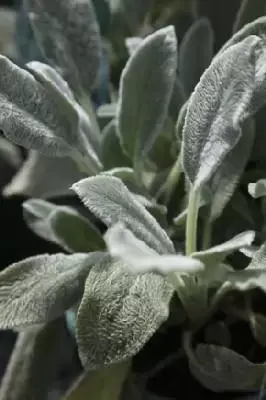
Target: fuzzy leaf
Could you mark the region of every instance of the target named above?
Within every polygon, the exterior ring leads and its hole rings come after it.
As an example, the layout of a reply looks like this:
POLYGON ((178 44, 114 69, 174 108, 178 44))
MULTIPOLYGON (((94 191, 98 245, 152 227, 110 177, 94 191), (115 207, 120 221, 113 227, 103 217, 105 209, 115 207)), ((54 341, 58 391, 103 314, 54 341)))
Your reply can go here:
POLYGON ((226 257, 235 251, 247 246, 251 245, 254 240, 255 236, 255 232, 251 231, 246 231, 236 236, 230 240, 206 250, 191 254, 193 258, 194 257, 209 265, 210 264, 216 265, 221 263, 226 257))
POLYGON ((159 253, 174 253, 174 248, 172 243, 166 233, 158 224, 154 217, 150 215, 143 205, 136 200, 120 179, 109 176, 98 176, 84 179, 72 185, 72 189, 76 192, 86 206, 94 213, 96 217, 103 221, 109 227, 118 222, 122 222, 135 234, 138 239, 143 240, 149 246, 159 253))
POLYGON ((230 151, 238 142, 241 136, 241 126, 249 109, 254 90, 254 75, 255 71, 254 60, 254 53, 260 40, 252 36, 222 52, 220 57, 215 59, 203 75, 189 101, 183 132, 183 163, 185 171, 189 179, 196 186, 200 186, 211 177, 230 151))
POLYGON ((80 92, 82 88, 89 93, 94 88, 98 78, 100 64, 101 50, 101 45, 100 32, 95 13, 91 0, 74 0, 70 1, 58 0, 56 2, 43 0, 25 0, 27 11, 30 13, 32 26, 39 45, 46 60, 54 67, 59 70, 62 75, 70 85, 76 92, 80 92))
POLYGON ((204 17, 196 21, 187 31, 180 45, 179 68, 181 80, 186 90, 188 97, 192 92, 199 81, 202 74, 211 62, 213 55, 214 34, 208 19, 204 17))
POLYGON ((248 191, 251 196, 256 199, 257 198, 263 197, 266 196, 266 179, 261 179, 254 183, 250 183, 248 186, 248 191))
POLYGON ((128 61, 121 75, 120 88, 120 92, 118 104, 117 118, 118 130, 120 134, 123 147, 134 163, 138 163, 147 153, 151 148, 161 129, 165 120, 167 113, 175 78, 177 65, 177 41, 173 25, 159 30, 145 38, 133 55, 128 61))
POLYGON ((249 23, 255 20, 266 13, 266 5, 264 0, 242 0, 241 5, 237 14, 235 22, 233 28, 233 32, 238 32, 241 28, 245 27, 249 23))
POLYGON ((57 207, 50 215, 48 222, 55 237, 58 244, 68 251, 73 252, 84 252, 95 251, 104 249, 104 242, 98 229, 86 218, 70 207, 65 207, 57 207))
POLYGON ((104 129, 102 133, 102 156, 101 158, 105 169, 109 169, 117 167, 123 167, 130 166, 131 162, 125 153, 124 153, 120 143, 119 137, 117 133, 116 125, 113 119, 104 129))
POLYGON ((97 252, 89 254, 77 253, 73 255, 65 255, 60 253, 55 255, 51 255, 45 254, 28 258, 22 261, 11 265, 0 274, 0 329, 24 329, 29 326, 48 322, 62 315, 68 309, 79 300, 82 295, 84 288, 84 283, 89 273, 92 266, 98 264, 104 258, 104 253, 97 252))
POLYGON ((172 272, 185 273, 196 272, 200 270, 203 270, 204 266, 201 262, 190 257, 179 255, 159 255, 142 241, 136 238, 136 236, 121 223, 119 223, 114 225, 106 232, 104 237, 109 252, 112 257, 120 259, 124 263, 129 271, 134 274, 152 272, 156 272, 163 275, 167 275, 172 272))
POLYGON ((20 68, 3 56, 0 56, 0 102, 1 106, 0 121, 0 128, 8 139, 19 145, 29 149, 37 150, 45 155, 62 157, 70 154, 77 141, 77 136, 73 124, 72 117, 68 119, 60 107, 43 85, 42 85, 27 71, 20 68))
POLYGON ((265 369, 266 365, 262 363, 253 364, 243 356, 226 347, 206 344, 201 344, 196 347, 194 354, 189 354, 189 362, 191 371, 195 378, 206 388, 214 392, 235 391, 259 390, 263 381, 265 374, 265 369))
POLYGON ((211 191, 211 201, 210 218, 212 221, 220 217, 224 208, 231 198, 238 184, 250 157, 255 135, 255 127, 252 119, 248 119, 244 124, 242 130, 242 135, 239 140, 239 141, 234 147, 226 156, 222 164, 217 169, 213 177, 208 185, 211 191))
POLYGON ((169 304, 174 290, 172 286, 168 284, 164 278, 155 274, 144 274, 137 276, 126 273, 125 265, 118 263, 107 262, 92 269, 86 282, 84 293, 77 317, 77 340, 79 352, 83 365, 86 369, 96 369, 111 364, 123 361, 132 357, 138 352, 167 318, 169 314, 169 304))
POLYGON ((141 43, 143 39, 140 37, 136 37, 137 36, 133 37, 129 37, 125 39, 125 45, 127 49, 129 56, 132 56, 137 49, 141 43))
POLYGON ((70 194, 69 187, 75 182, 85 177, 84 173, 80 172, 75 162, 68 157, 57 158, 44 156, 36 151, 30 150, 24 163, 18 171, 13 177, 9 184, 4 187, 3 194, 6 196, 10 196, 20 194, 31 197, 40 198, 70 194))

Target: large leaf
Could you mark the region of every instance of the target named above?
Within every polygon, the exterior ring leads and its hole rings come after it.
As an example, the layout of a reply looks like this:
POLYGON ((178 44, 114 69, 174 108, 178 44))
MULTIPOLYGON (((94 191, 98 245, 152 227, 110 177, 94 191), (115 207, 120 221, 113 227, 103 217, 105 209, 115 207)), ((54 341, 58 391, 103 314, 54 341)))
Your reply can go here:
POLYGON ((70 154, 76 144, 78 139, 75 129, 76 121, 72 119, 72 115, 68 118, 63 112, 61 108, 44 86, 39 83, 29 72, 20 68, 2 55, 0 58, 0 102, 1 106, 0 121, 0 128, 8 139, 28 149, 32 149, 37 150, 45 155, 52 156, 65 156, 70 154))
POLYGON ((196 186, 200 186, 210 178, 229 152, 237 143, 241 136, 241 126, 249 110, 255 87, 254 82, 255 72, 254 55, 260 41, 258 37, 251 36, 226 50, 211 63, 210 67, 206 70, 189 101, 183 131, 183 141, 182 145, 183 165, 188 178, 196 186))
POLYGON ((32 149, 28 154, 26 159, 21 167, 13 177, 11 181, 5 187, 3 192, 5 196, 10 196, 20 194, 31 197, 41 198, 70 194, 70 186, 75 182, 85 177, 85 174, 80 171, 74 161, 68 157, 57 158, 45 156, 32 149))
POLYGON ((73 255, 65 255, 60 253, 55 255, 47 255, 47 254, 31 257, 17 263, 11 265, 0 273, 0 325, 1 329, 24 329, 29 326, 44 323, 57 318, 79 300, 82 295, 84 288, 84 283, 93 265, 97 265, 103 259, 104 254, 99 252, 88 254, 77 253, 73 255))
POLYGON ((126 228, 124 224, 120 223, 112 226, 105 234, 105 239, 109 252, 112 257, 120 259, 126 266, 129 271, 136 274, 140 273, 157 272, 163 275, 167 275, 172 272, 185 273, 195 272, 203 270, 204 266, 201 262, 193 258, 180 255, 159 255, 142 241, 136 238, 134 234, 126 228))
POLYGON ((173 287, 166 282, 165 278, 155 274, 144 274, 136 276, 126 272, 125 266, 120 262, 116 263, 108 261, 92 269, 86 282, 85 290, 77 316, 77 339, 79 354, 85 369, 96 369, 111 364, 123 361, 132 357, 138 352, 167 318, 169 314, 169 303, 173 294, 173 287))
POLYGON ((138 239, 142 240, 149 246, 160 254, 165 253, 174 253, 174 248, 172 243, 166 233, 158 224, 154 217, 151 216, 142 204, 137 201, 120 179, 109 176, 99 176, 84 179, 72 185, 73 190, 77 193, 87 207, 100 219, 109 227, 117 222, 122 222, 135 234, 138 239))
POLYGON ((70 346, 66 336, 66 330, 64 324, 64 319, 60 318, 47 324, 46 326, 41 326, 29 328, 24 332, 20 333, 17 339, 0 387, 0 400, 13 400, 30 399, 47 400, 47 396, 59 371, 63 348, 64 346, 70 346))
POLYGON ((177 41, 173 25, 168 27, 161 29, 145 38, 128 61, 121 75, 120 88, 120 93, 118 105, 117 118, 118 127, 124 149, 134 162, 138 163, 142 157, 144 157, 151 148, 162 127, 166 117, 170 100, 176 73, 177 63, 177 41))
POLYGON ((194 376, 202 385, 208 389, 216 392, 233 391, 237 391, 260 390, 262 384, 265 376, 266 363, 254 364, 243 356, 226 347, 206 344, 201 344, 196 347, 195 352, 189 354, 189 363, 191 371, 194 376))
POLYGON ((209 21, 207 18, 201 18, 194 23, 187 31, 180 45, 180 58, 179 65, 180 77, 188 96, 190 95, 199 81, 201 76, 212 60, 213 54, 214 34, 209 21))
POLYGON ((52 66, 58 69, 67 81, 77 92, 81 91, 82 86, 86 92, 91 92, 97 82, 100 64, 101 50, 101 41, 99 28, 91 0, 74 0, 70 1, 60 0, 55 1, 37 0, 25 0, 26 7, 31 16, 31 23, 38 42, 44 56, 52 66))
POLYGON ((233 33, 238 31, 249 23, 255 20, 266 13, 266 5, 264 0, 242 0, 241 5, 237 14, 233 29, 233 33))
POLYGON ((212 221, 220 217, 224 208, 231 198, 238 184, 248 162, 251 153, 255 135, 255 127, 252 119, 248 119, 244 124, 242 131, 242 135, 235 147, 228 153, 223 162, 217 169, 213 177, 209 183, 208 186, 211 191, 211 195, 210 218, 212 221))

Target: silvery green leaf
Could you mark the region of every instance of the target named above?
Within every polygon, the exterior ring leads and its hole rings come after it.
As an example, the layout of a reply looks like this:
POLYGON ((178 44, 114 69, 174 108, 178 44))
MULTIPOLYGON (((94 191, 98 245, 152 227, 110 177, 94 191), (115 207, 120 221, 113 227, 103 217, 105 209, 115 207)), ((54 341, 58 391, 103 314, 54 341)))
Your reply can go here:
POLYGON ((48 222, 48 218, 51 213, 59 207, 47 201, 40 199, 29 199, 23 203, 23 217, 26 223, 31 230, 36 234, 42 238, 49 241, 56 242, 52 229, 48 222))
POLYGON ((103 260, 104 253, 97 252, 89 254, 78 253, 71 255, 60 254, 51 255, 45 254, 28 258, 13 264, 0 273, 0 325, 1 329, 24 329, 30 326, 43 323, 48 322, 62 315, 68 309, 79 300, 82 295, 84 288, 84 283, 89 273, 92 266, 97 264, 103 260))
POLYGON ((26 159, 21 167, 13 177, 9 184, 4 187, 3 194, 6 196, 10 196, 20 194, 31 197, 40 198, 69 194, 69 187, 75 182, 85 177, 85 174, 80 171, 73 160, 68 157, 57 158, 45 156, 31 149, 28 154, 26 159))
POLYGON ((131 163, 130 160, 121 147, 120 140, 117 132, 116 125, 113 119, 104 129, 102 133, 101 158, 105 169, 109 169, 117 167, 123 167, 130 166, 131 163))
POLYGON ((176 138, 178 143, 182 143, 183 137, 183 131, 185 123, 186 116, 188 107, 188 101, 186 101, 182 106, 179 111, 175 129, 176 133, 176 138))
POLYGON ((264 0, 242 0, 241 5, 237 14, 236 17, 233 28, 233 32, 238 32, 241 28, 246 27, 248 23, 252 22, 258 18, 266 13, 266 5, 264 0))
POLYGON ((266 364, 262 363, 258 363, 254 364, 242 355, 230 349, 225 347, 207 344, 201 344, 196 347, 194 352, 189 354, 189 361, 190 369, 195 378, 206 388, 214 392, 235 391, 259 390, 264 379, 266 364))
POLYGON ((62 347, 71 344, 67 341, 64 323, 64 319, 60 318, 43 326, 32 327, 23 332, 19 333, 8 364, 1 382, 0 395, 0 400, 13 400, 30 399, 47 400, 47 393, 49 392, 60 367, 60 363, 62 355, 62 347))
POLYGON ((245 25, 238 31, 224 44, 216 55, 215 57, 222 55, 220 54, 233 45, 238 43, 244 40, 249 36, 255 35, 260 37, 265 38, 266 32, 266 16, 261 16, 261 17, 245 25))
POLYGON ((199 81, 202 74, 211 62, 213 56, 214 34, 208 18, 202 17, 192 24, 186 33, 182 41, 180 46, 179 65, 180 77, 188 96, 190 95, 199 81))
POLYGON ((18 147, 6 139, 4 137, 0 136, 0 160, 6 164, 11 165, 12 167, 17 169, 22 163, 22 156, 20 152, 18 147))
POLYGON ((217 169, 208 185, 212 193, 210 211, 210 218, 212 221, 220 217, 224 208, 231 198, 238 184, 250 157, 255 135, 255 126, 252 119, 247 119, 242 128, 242 134, 238 142, 226 156, 223 162, 217 169))
POLYGON ((247 257, 249 258, 253 258, 254 255, 258 250, 259 249, 258 246, 250 245, 251 246, 246 246, 240 249, 239 251, 247 257))
POLYGON ((89 117, 81 106, 76 101, 73 94, 66 81, 51 67, 43 63, 34 61, 27 64, 27 68, 31 71, 36 79, 45 87, 52 97, 56 100, 57 104, 61 106, 64 111, 73 121, 74 128, 76 132, 77 141, 76 146, 86 159, 86 163, 90 165, 91 173, 98 173, 102 166, 98 156, 100 149, 100 137, 97 137, 97 132, 94 131, 89 117))
POLYGON ((266 196, 266 179, 261 179, 254 183, 250 183, 248 186, 248 191, 251 196, 256 199, 257 198, 263 197, 266 196))
POLYGON ((208 181, 229 152, 238 142, 241 136, 241 126, 249 110, 254 90, 254 56, 260 41, 259 37, 251 36, 224 51, 219 57, 215 58, 208 69, 204 73, 189 100, 183 131, 183 141, 182 146, 183 165, 188 179, 197 187, 208 181))
POLYGON ((266 317, 263 315, 258 313, 250 312, 249 315, 249 321, 252 332, 254 337, 259 344, 264 347, 266 346, 266 317))
POLYGON ((235 251, 247 246, 251 245, 255 238, 255 232, 251 231, 246 231, 219 245, 215 246, 203 251, 197 252, 192 254, 192 256, 206 264, 211 265, 209 264, 215 265, 219 264, 224 261, 226 257, 235 251))
POLYGON ((37 150, 45 155, 62 157, 70 155, 77 141, 77 136, 73 124, 72 118, 68 119, 60 107, 43 85, 42 85, 27 71, 22 69, 3 56, 0 56, 0 100, 1 104, 0 127, 6 137, 15 143, 29 149, 37 150))
POLYGON ((85 284, 85 290, 77 316, 77 339, 79 354, 85 369, 96 369, 111 364, 127 360, 139 352, 144 345, 167 318, 169 314, 169 303, 172 297, 174 290, 172 286, 166 282, 165 278, 156 274, 150 273, 137 276, 127 273, 124 266, 121 262, 115 263, 107 260, 98 267, 92 268, 85 284))
POLYGON ((138 48, 128 61, 122 73, 120 83, 120 89, 117 114, 117 123, 123 147, 132 160, 137 163, 148 153, 160 132, 166 117, 170 101, 176 74, 177 62, 177 41, 173 25, 159 30, 145 38, 141 43, 138 48))
POLYGON ((163 275, 167 275, 172 272, 185 273, 196 272, 204 269, 204 264, 195 259, 181 255, 176 255, 170 254, 160 255, 148 246, 141 240, 140 240, 129 230, 121 223, 117 223, 107 230, 104 236, 108 251, 112 257, 119 259, 124 263, 126 267, 131 273, 135 274, 151 272, 155 272, 163 275))
POLYGON ((104 248, 104 242, 98 229, 86 218, 74 209, 70 207, 58 206, 49 216, 48 223, 58 244, 60 245, 66 250, 70 252, 85 252, 103 250, 104 248))
POLYGON ((100 65, 101 49, 101 42, 100 33, 93 5, 91 0, 74 0, 70 1, 60 0, 56 2, 43 0, 25 0, 25 4, 31 18, 31 23, 39 45, 46 60, 54 67, 59 70, 62 75, 74 90, 80 93, 81 88, 90 93, 97 83, 100 65))
POLYGON ((149 246, 160 254, 165 253, 174 253, 174 246, 164 230, 160 227, 155 218, 150 215, 143 205, 138 202, 120 179, 114 177, 101 175, 84 179, 72 185, 72 188, 95 216, 101 220, 109 227, 118 222, 122 222, 135 234, 138 239, 142 240, 149 246))
POLYGON ((129 37, 125 39, 125 43, 127 50, 129 54, 129 56, 132 56, 141 43, 143 39, 143 38, 135 36, 133 37, 129 37))

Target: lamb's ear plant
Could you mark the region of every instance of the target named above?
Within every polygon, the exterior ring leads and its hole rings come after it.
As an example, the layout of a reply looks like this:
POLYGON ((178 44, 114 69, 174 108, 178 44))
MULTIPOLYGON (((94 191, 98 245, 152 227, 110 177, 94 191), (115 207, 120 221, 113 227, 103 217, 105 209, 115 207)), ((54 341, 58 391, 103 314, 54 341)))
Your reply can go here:
MULTIPOLYGON (((150 393, 147 382, 135 367, 135 360, 161 331, 173 323, 176 335, 182 338, 176 364, 187 359, 190 373, 205 389, 213 391, 259 391, 264 382, 266 316, 263 307, 258 309, 257 304, 265 301, 266 277, 263 203, 258 202, 254 211, 254 200, 265 196, 265 177, 246 183, 244 176, 249 170, 253 144, 257 137, 256 113, 266 106, 265 17, 258 18, 235 33, 213 59, 213 31, 208 19, 198 19, 179 44, 173 24, 146 32, 131 32, 131 37, 138 37, 137 45, 130 44, 127 61, 120 78, 116 101, 95 110, 91 99, 93 90, 97 88, 102 42, 93 4, 90 0, 55 1, 45 0, 26 0, 25 4, 37 39, 47 62, 31 62, 21 68, 3 56, 0 57, 0 128, 8 139, 30 151, 26 163, 20 173, 31 177, 34 182, 21 185, 32 198, 23 203, 24 220, 37 235, 62 247, 62 253, 42 254, 16 262, 0 273, 0 328, 18 330, 19 338, 0 392, 3 400, 8 400, 7 389, 16 378, 16 364, 23 355, 20 344, 33 340, 31 364, 26 372, 32 372, 36 386, 43 376, 36 374, 40 345, 36 338, 64 317, 75 340, 84 372, 72 389, 63 396, 70 400, 117 400, 123 398, 162 398, 158 393, 150 393), (248 348, 241 352, 235 344, 234 325, 242 322, 251 332, 248 348), (81 207, 56 206, 48 197, 72 192, 81 207), (237 213, 235 201, 243 198, 249 215, 237 213), (203 48, 198 68, 187 67, 192 59, 195 64, 197 45, 203 48), (224 228, 228 214, 235 234, 230 236, 224 228), (228 340, 224 340, 218 327, 222 326, 228 340), (247 219, 254 221, 254 229, 250 229, 247 219), (168 142, 172 148, 161 149, 168 142), (262 360, 255 355, 263 353, 262 360), (184 318, 175 318, 183 313, 184 318)), ((31 381, 27 375, 12 399, 29 397, 31 381)), ((131 27, 141 24, 144 9, 137 9, 131 27)), ((238 15, 239 22, 245 11, 245 3, 238 15)), ((133 2, 123 2, 125 11, 133 2)), ((170 394, 165 387, 165 398, 170 394)))

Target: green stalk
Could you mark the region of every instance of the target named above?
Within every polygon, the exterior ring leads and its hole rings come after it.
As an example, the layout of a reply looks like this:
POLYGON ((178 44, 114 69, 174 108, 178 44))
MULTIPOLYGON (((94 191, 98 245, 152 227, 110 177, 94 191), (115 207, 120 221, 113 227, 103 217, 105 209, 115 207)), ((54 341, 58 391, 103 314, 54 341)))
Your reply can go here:
POLYGON ((162 202, 166 205, 168 204, 174 191, 174 190, 177 186, 179 182, 182 170, 181 167, 181 156, 179 155, 170 172, 165 183, 164 184, 160 189, 158 193, 157 197, 162 197, 162 202))
POLYGON ((189 196, 188 211, 187 219, 186 224, 186 255, 190 255, 195 252, 197 251, 197 228, 198 216, 200 200, 200 192, 199 188, 195 188, 193 189, 192 189, 189 196))
POLYGON ((93 129, 94 129, 96 134, 100 137, 101 135, 101 133, 99 125, 97 120, 95 111, 91 99, 89 95, 83 92, 82 92, 80 96, 79 97, 79 102, 90 118, 92 123, 93 129))

